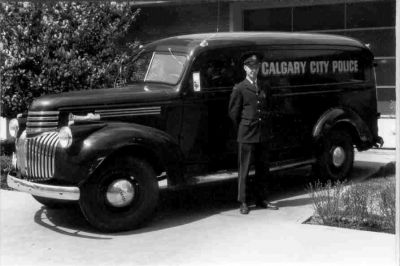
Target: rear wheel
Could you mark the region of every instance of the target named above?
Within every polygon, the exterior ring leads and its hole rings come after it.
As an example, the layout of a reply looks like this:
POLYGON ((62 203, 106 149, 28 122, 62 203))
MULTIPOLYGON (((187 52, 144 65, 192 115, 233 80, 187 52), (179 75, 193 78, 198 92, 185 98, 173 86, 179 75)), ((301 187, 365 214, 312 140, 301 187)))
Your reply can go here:
POLYGON ((117 162, 109 163, 96 174, 90 177, 81 187, 80 205, 83 213, 86 218, 93 226, 102 231, 111 232, 122 231, 136 228, 148 219, 155 209, 158 199, 158 185, 155 173, 152 167, 145 161, 135 158, 127 158, 117 162))
POLYGON ((347 131, 343 130, 332 130, 324 139, 321 148, 317 155, 317 159, 316 170, 317 177, 327 180, 342 180, 348 177, 353 167, 354 157, 354 149, 352 140, 351 136, 347 131))

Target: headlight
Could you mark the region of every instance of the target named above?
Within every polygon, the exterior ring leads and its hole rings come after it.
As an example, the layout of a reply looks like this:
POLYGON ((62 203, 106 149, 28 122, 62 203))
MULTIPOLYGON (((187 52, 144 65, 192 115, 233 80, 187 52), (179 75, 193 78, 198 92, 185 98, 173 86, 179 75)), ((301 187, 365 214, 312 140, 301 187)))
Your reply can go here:
POLYGON ((67 148, 71 146, 73 139, 72 133, 70 128, 68 127, 62 127, 59 132, 59 142, 62 148, 67 148))
POLYGON ((9 132, 12 138, 13 137, 16 138, 19 130, 19 124, 17 119, 11 119, 9 123, 9 132))

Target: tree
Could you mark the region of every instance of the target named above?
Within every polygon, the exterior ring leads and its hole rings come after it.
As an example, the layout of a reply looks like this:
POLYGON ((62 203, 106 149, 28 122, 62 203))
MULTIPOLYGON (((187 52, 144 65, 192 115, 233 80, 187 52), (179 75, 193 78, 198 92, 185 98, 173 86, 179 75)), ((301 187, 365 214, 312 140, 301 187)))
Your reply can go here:
POLYGON ((26 111, 33 99, 44 94, 57 93, 68 91, 111 87, 124 81, 119 79, 121 70, 134 54, 135 49, 140 43, 136 40, 129 40, 127 34, 137 18, 140 11, 127 3, 115 2, 69 2, 43 3, 14 2, 0 4, 0 42, 3 46, 0 56, 1 92, 1 115, 7 117, 14 117, 18 113, 26 111))

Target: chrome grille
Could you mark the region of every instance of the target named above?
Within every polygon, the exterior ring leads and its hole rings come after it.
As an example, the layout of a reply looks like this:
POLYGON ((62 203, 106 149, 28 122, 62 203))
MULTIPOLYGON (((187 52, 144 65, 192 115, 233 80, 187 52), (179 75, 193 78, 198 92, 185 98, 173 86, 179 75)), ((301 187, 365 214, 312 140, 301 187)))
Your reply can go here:
POLYGON ((31 180, 47 180, 52 178, 54 174, 55 170, 55 156, 56 150, 59 140, 57 132, 47 132, 37 137, 31 138, 27 138, 26 153, 27 178, 31 180))
POLYGON ((29 135, 36 134, 56 130, 58 126, 59 112, 60 111, 29 111, 28 113, 27 126, 26 131, 28 136, 29 135))

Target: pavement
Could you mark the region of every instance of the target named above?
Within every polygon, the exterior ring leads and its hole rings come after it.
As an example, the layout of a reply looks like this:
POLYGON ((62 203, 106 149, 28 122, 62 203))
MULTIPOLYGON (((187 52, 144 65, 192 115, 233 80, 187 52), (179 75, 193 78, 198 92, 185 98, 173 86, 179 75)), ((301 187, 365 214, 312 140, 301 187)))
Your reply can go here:
MULTIPOLYGON (((395 235, 391 234, 347 229, 317 225, 303 224, 314 213, 310 198, 305 188, 309 180, 306 168, 278 174, 274 177, 277 182, 276 192, 269 198, 279 206, 279 210, 252 209, 249 215, 239 214, 235 196, 236 183, 231 181, 182 191, 162 191, 158 210, 153 220, 142 229, 116 234, 105 234, 94 231, 83 218, 78 208, 73 207, 61 210, 47 209, 32 199, 30 195, 14 191, 0 190, 0 238, 0 266, 19 265, 189 265, 381 265, 396 265, 395 249, 396 245, 395 235)), ((363 153, 356 153, 355 165, 352 179, 361 182, 377 173, 382 174, 395 159, 394 150, 371 150, 363 153)))
POLYGON ((383 117, 379 119, 378 120, 378 124, 379 132, 378 130, 379 135, 383 138, 384 142, 383 148, 392 149, 396 148, 396 119, 393 117, 383 117))

